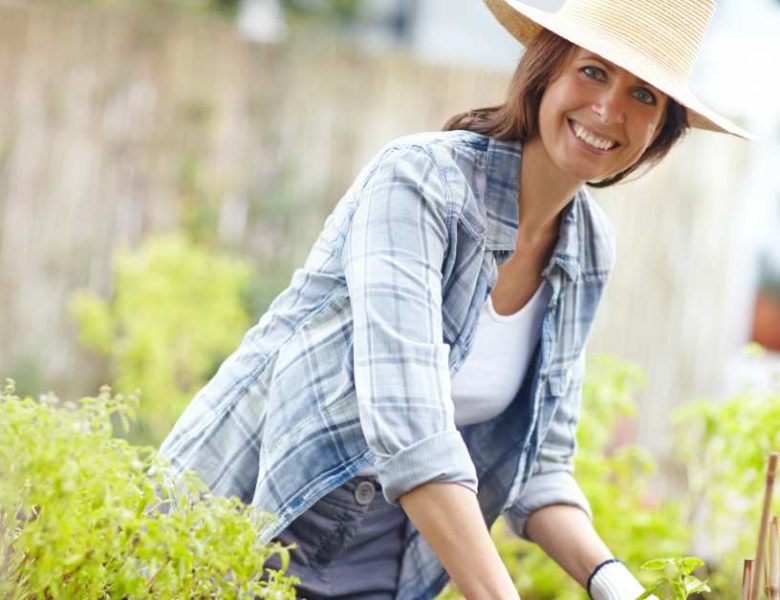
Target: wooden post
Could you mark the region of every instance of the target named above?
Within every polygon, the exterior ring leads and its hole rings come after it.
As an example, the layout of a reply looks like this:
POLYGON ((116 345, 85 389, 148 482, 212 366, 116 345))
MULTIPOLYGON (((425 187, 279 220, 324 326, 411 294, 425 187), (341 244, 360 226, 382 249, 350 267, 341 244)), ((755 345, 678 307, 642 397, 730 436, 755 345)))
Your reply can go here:
POLYGON ((763 572, 767 541, 767 536, 768 524, 776 470, 778 458, 778 452, 772 452, 769 456, 766 479, 765 491, 758 537, 758 543, 755 562, 752 575, 752 580, 750 594, 750 600, 759 600, 759 595, 762 588, 761 576, 763 572))
POLYGON ((742 587, 741 600, 750 600, 751 596, 751 587, 753 563, 753 559, 744 559, 743 568, 743 582, 742 587))
POLYGON ((778 517, 775 515, 772 519, 770 526, 769 537, 769 574, 767 588, 767 596, 769 600, 780 600, 780 563, 778 543, 778 517))

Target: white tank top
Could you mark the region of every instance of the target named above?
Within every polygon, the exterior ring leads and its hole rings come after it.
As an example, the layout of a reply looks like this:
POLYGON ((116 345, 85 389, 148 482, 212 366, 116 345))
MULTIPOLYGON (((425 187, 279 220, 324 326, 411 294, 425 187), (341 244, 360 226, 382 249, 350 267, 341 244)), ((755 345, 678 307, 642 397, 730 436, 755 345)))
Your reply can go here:
POLYGON ((461 367, 452 379, 452 392, 456 425, 467 425, 491 419, 507 408, 519 390, 541 332, 541 324, 549 298, 549 286, 544 280, 531 299, 518 311, 509 315, 499 315, 493 307, 492 298, 488 295, 482 310, 471 350, 461 367))
MULTIPOLYGON (((487 296, 481 312, 470 352, 452 380, 451 390, 454 407, 455 425, 466 425, 489 420, 504 411, 511 403, 519 389, 529 365, 535 347, 541 333, 542 320, 551 295, 551 288, 544 280, 531 299, 518 311, 509 315, 499 315, 494 309, 491 296, 487 296)), ((372 466, 361 471, 359 475, 376 475, 376 471, 372 466)))

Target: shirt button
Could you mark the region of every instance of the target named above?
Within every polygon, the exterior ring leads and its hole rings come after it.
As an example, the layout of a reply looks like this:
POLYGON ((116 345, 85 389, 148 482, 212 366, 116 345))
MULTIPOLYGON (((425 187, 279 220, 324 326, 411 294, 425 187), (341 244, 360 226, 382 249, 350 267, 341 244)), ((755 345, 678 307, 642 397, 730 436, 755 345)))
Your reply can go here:
POLYGON ((361 505, 367 505, 372 501, 376 493, 374 485, 371 481, 361 481, 356 488, 354 494, 357 503, 361 505))

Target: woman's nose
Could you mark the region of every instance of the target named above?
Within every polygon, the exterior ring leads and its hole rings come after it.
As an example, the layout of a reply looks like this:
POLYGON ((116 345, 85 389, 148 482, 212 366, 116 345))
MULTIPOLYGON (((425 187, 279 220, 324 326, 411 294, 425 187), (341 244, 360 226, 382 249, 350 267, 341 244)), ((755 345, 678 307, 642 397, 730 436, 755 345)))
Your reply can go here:
POLYGON ((613 85, 606 88, 599 92, 592 105, 593 110, 603 124, 624 123, 625 116, 622 93, 618 86, 613 85))

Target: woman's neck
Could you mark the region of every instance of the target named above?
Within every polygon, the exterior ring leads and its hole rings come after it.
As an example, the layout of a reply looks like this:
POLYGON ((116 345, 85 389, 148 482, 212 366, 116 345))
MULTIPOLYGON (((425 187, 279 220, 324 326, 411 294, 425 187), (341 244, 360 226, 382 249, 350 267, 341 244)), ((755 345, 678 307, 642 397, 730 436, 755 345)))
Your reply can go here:
POLYGON ((566 176, 551 160, 539 136, 523 142, 518 202, 520 218, 518 237, 532 243, 537 240, 541 242, 552 237, 557 238, 560 214, 584 182, 566 176))

